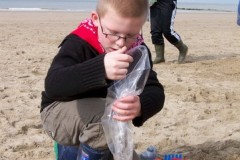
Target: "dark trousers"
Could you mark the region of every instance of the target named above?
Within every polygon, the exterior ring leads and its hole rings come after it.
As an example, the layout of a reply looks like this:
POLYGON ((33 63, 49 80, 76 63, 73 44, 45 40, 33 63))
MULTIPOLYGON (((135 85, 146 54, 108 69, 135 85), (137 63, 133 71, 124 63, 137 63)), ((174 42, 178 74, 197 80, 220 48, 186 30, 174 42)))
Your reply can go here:
POLYGON ((164 44, 164 40, 163 36, 173 45, 179 42, 181 38, 180 37, 174 30, 173 25, 174 27, 174 21, 176 13, 177 1, 165 1, 159 0, 153 4, 150 8, 150 15, 151 31, 151 35, 152 43, 158 45, 162 45, 164 44))

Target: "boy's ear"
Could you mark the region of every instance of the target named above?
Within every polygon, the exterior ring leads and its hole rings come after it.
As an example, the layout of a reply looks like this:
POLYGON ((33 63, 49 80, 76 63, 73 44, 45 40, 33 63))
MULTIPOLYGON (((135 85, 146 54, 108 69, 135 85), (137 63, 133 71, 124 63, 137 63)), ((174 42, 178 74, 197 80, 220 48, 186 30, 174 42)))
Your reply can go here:
POLYGON ((98 19, 99 20, 98 14, 94 11, 92 11, 91 16, 92 21, 95 26, 98 27, 99 23, 98 19))

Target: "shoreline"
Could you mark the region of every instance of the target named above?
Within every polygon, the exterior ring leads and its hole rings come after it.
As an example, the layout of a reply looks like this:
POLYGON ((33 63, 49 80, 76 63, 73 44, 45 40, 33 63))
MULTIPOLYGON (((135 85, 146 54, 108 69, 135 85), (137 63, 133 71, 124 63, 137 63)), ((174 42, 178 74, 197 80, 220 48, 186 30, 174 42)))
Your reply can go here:
MULTIPOLYGON (((64 10, 58 9, 52 9, 36 8, 3 8, 5 9, 0 9, 0 12, 90 12, 93 10, 69 10, 62 9, 64 10)), ((238 10, 234 11, 223 10, 211 9, 206 9, 184 8, 177 8, 177 12, 186 13, 235 13, 236 15, 237 11, 238 10)))

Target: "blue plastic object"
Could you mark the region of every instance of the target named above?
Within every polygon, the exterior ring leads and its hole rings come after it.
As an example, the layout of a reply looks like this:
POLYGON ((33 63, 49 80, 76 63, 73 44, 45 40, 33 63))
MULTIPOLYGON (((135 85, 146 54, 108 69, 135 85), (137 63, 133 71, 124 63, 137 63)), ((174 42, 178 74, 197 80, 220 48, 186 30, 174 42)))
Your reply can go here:
POLYGON ((157 150, 154 146, 151 146, 147 148, 147 150, 140 154, 140 159, 143 160, 152 160, 156 159, 158 155, 157 150))

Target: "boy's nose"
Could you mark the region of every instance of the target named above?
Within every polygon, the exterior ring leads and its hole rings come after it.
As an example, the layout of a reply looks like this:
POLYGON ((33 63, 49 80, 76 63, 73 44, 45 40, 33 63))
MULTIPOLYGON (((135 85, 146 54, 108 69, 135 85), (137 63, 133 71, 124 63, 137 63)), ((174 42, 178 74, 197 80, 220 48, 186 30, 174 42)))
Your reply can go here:
POLYGON ((116 42, 117 46, 121 47, 121 48, 125 45, 126 41, 124 38, 119 38, 116 42))

